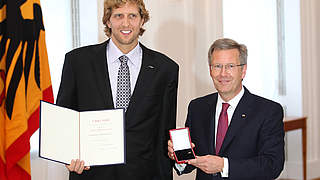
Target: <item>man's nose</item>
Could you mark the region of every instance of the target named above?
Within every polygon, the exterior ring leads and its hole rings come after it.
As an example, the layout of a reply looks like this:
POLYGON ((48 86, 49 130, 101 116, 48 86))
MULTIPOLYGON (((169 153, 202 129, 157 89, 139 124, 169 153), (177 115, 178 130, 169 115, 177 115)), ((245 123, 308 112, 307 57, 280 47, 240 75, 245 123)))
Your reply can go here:
POLYGON ((123 18, 123 20, 122 25, 126 27, 130 24, 129 17, 127 16, 123 18))
POLYGON ((228 73, 229 73, 229 68, 228 70, 226 65, 223 65, 221 69, 220 74, 224 76, 225 75, 228 73))

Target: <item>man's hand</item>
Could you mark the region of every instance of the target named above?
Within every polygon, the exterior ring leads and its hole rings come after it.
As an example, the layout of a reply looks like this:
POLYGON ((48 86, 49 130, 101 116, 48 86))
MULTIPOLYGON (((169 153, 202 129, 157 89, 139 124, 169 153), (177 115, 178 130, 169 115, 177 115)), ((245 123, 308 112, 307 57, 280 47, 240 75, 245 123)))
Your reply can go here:
POLYGON ((173 145, 171 140, 168 140, 168 155, 171 160, 175 160, 174 157, 174 152, 173 145))
MULTIPOLYGON (((174 155, 174 153, 173 144, 171 140, 168 140, 168 155, 171 160, 175 160, 174 155)), ((191 147, 194 148, 195 147, 194 143, 191 143, 191 147)))
POLYGON ((79 159, 75 160, 72 160, 70 164, 71 165, 66 165, 67 169, 71 172, 77 172, 75 173, 80 174, 84 171, 82 170, 89 170, 90 168, 90 166, 84 166, 84 161, 80 161, 79 159))
POLYGON ((224 162, 223 158, 219 157, 220 156, 207 155, 205 156, 197 156, 197 158, 188 161, 188 164, 192 165, 200 169, 206 173, 208 174, 212 174, 220 172, 222 172, 224 166, 224 162))

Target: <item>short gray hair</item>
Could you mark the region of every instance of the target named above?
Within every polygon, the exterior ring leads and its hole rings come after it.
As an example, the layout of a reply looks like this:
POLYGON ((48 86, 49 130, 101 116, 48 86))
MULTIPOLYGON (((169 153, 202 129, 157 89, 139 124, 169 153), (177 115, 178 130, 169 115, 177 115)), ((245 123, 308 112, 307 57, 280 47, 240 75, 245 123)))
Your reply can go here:
POLYGON ((223 39, 219 39, 214 42, 209 49, 208 54, 208 62, 210 66, 211 64, 212 54, 214 50, 225 50, 234 49, 238 49, 239 53, 240 64, 247 64, 247 48, 244 44, 240 44, 237 42, 231 39, 225 38, 221 38, 223 39))

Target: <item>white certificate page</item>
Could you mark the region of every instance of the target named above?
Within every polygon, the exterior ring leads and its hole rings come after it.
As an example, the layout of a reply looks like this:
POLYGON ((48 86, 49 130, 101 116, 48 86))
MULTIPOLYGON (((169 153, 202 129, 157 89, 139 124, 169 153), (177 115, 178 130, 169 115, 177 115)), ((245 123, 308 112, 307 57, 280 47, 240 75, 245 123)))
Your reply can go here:
POLYGON ((43 158, 67 164, 70 164, 72 159, 79 159, 79 112, 52 104, 42 101, 41 102, 40 125, 40 145, 39 156, 43 158))
POLYGON ((86 166, 95 165, 118 164, 125 163, 125 151, 124 120, 123 118, 124 114, 123 109, 116 109, 112 110, 93 111, 83 112, 80 113, 80 158, 85 161, 86 166))

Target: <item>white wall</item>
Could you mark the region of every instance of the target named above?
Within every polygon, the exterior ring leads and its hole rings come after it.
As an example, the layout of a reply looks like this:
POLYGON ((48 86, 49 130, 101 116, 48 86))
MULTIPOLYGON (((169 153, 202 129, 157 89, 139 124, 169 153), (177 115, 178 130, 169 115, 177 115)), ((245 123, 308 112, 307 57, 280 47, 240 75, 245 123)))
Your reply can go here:
POLYGON ((320 57, 320 12, 320 2, 317 0, 301 0, 301 39, 302 59, 301 63, 302 71, 302 81, 303 103, 303 115, 308 116, 307 125, 307 132, 308 140, 307 138, 308 147, 307 153, 308 159, 308 169, 307 173, 309 178, 320 177, 320 171, 319 173, 320 165, 320 120, 320 79, 319 81, 320 74, 320 70, 319 72, 320 65, 319 61, 320 57))
POLYGON ((95 3, 91 1, 85 0, 79 0, 80 22, 80 46, 84 46, 92 44, 96 44, 98 41, 98 32, 99 30, 98 25, 98 21, 101 21, 101 19, 98 19, 98 3, 95 3))
POLYGON ((223 0, 223 32, 224 36, 235 40, 246 45, 248 49, 248 67, 246 75, 243 82, 246 87, 253 93, 271 99, 278 101, 278 59, 277 36, 277 13, 276 0, 257 0, 253 1, 249 0, 223 0))
MULTIPOLYGON (((285 106, 286 110, 286 115, 291 116, 302 116, 302 90, 301 86, 302 82, 301 71, 301 35, 300 6, 300 0, 284 0, 285 22, 285 55, 286 59, 285 63, 286 67, 286 95, 280 97, 281 101, 285 106)), ((301 136, 302 134, 301 130, 294 130, 286 133, 286 160, 284 173, 286 178, 291 178, 302 179, 303 174, 302 163, 302 140, 301 136)))
MULTIPOLYGON (((146 0, 145 2, 147 7, 150 11, 151 17, 150 21, 146 24, 146 31, 141 40, 146 46, 164 53, 175 60, 180 66, 178 105, 178 119, 177 126, 182 127, 185 121, 187 105, 191 99, 214 91, 207 67, 207 51, 210 44, 217 38, 222 36, 222 0, 203 0, 199 1, 189 0, 166 0, 152 1, 146 0)), ((320 64, 318 60, 320 57, 320 36, 318 32, 320 32, 320 1, 316 0, 301 0, 301 15, 302 71, 302 102, 303 108, 302 115, 308 116, 308 177, 320 177, 320 162, 319 158, 320 154, 319 132, 320 124, 320 114, 319 110, 320 104, 320 84, 319 80, 320 74, 320 64)), ((70 26, 70 19, 66 18, 69 12, 67 7, 60 6, 66 2, 64 1, 59 2, 55 1, 42 1, 42 10, 45 11, 55 11, 55 17, 48 19, 43 11, 47 37, 47 45, 49 50, 54 47, 60 50, 52 54, 49 51, 49 60, 54 92, 57 92, 65 52, 71 48, 70 40, 71 36, 66 35, 66 32, 71 31, 70 26), (48 38, 50 33, 53 38, 48 38)), ((37 154, 31 153, 32 162, 31 166, 32 170, 32 179, 36 180, 49 179, 67 179, 67 173, 63 165, 37 159, 37 154)), ((87 26, 87 36, 81 39, 87 39, 87 44, 104 41, 106 39, 101 22, 103 6, 103 0, 97 0, 98 4, 95 10, 90 11, 88 7, 88 14, 94 11, 98 11, 98 18, 90 17, 87 21, 93 20, 89 23, 82 23, 81 26, 87 26), (98 25, 97 31, 90 31, 91 22, 95 25, 96 21, 98 25)), ((293 172, 302 166, 299 158, 293 159, 292 168, 293 172)), ((179 177, 174 176, 176 180, 180 179, 189 180, 194 179, 192 174, 179 177)), ((294 147, 289 147, 289 151, 294 151, 300 147, 300 143, 298 139, 294 147)), ((289 108, 287 112, 300 114, 300 109, 293 109, 289 108)), ((298 89, 291 89, 289 92, 295 94, 298 89)), ((290 44, 291 46, 300 42, 297 41, 290 44)), ((288 83, 296 84, 294 79, 288 83)), ((294 137, 299 138, 299 132, 294 137)), ((300 29, 292 29, 296 32, 300 29)), ((300 176, 299 172, 294 175, 300 176)), ((288 56, 292 55, 289 51, 288 56)), ((292 101, 288 100, 289 105, 292 101)), ((299 69, 298 65, 295 69, 299 69)), ((300 154, 297 150, 296 154, 300 154)))

